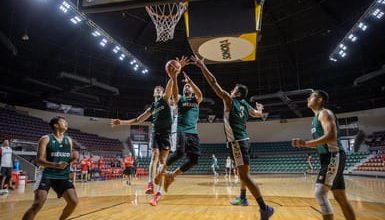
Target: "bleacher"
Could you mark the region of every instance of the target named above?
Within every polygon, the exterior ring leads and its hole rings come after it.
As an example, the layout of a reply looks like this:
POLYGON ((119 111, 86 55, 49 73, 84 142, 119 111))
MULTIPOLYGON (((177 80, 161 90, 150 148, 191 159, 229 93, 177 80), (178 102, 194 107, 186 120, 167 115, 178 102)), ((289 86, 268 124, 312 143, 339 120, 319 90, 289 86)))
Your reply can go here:
MULTIPOLYGON (((46 122, 41 119, 24 114, 11 110, 0 108, 0 139, 8 138, 17 139, 28 141, 37 142, 41 136, 48 134, 52 132, 47 122, 46 122)), ((123 150, 123 146, 120 141, 116 139, 112 139, 103 137, 93 134, 86 133, 79 130, 69 128, 67 134, 74 140, 84 146, 87 150, 92 151, 98 150, 119 151, 123 150)))
POLYGON ((368 146, 372 148, 377 147, 385 147, 385 131, 377 131, 379 132, 374 132, 374 133, 366 137, 365 142, 368 146))
MULTIPOLYGON (((269 143, 252 143, 250 148, 251 156, 251 173, 303 173, 307 171, 307 156, 309 152, 308 150, 300 151, 291 147, 290 142, 271 142, 269 143)), ((199 164, 186 172, 189 174, 211 174, 212 154, 215 154, 218 160, 219 170, 220 173, 224 173, 225 167, 225 161, 228 154, 228 150, 225 144, 202 144, 201 149, 202 155, 199 159, 199 164)), ((370 152, 357 152, 348 154, 347 155, 345 170, 347 170, 353 167, 369 156, 370 152)), ((319 158, 314 151, 310 149, 313 160, 314 171, 320 170, 320 165, 319 158)), ((147 170, 150 162, 150 158, 139 158, 139 167, 147 170)), ((181 160, 171 166, 170 170, 173 170, 185 161, 181 160)))
MULTIPOLYGON (((319 160, 314 150, 310 149, 297 149, 292 147, 289 141, 284 142, 250 143, 251 169, 251 173, 301 173, 306 172, 308 164, 306 159, 309 152, 313 157, 313 164, 315 173, 320 167, 319 160)), ((35 142, 42 136, 51 132, 47 122, 41 119, 11 110, 0 108, 0 139, 11 137, 12 138, 35 142)), ((93 134, 84 133, 76 129, 69 129, 68 135, 94 155, 103 156, 108 163, 116 159, 117 153, 122 153, 123 145, 119 140, 106 138, 93 134)), ((218 160, 219 172, 223 174, 225 167, 225 162, 226 158, 229 154, 226 144, 202 144, 201 149, 202 155, 199 160, 199 164, 187 172, 190 174, 211 174, 212 154, 215 154, 218 160)), ((355 168, 358 171, 385 171, 383 161, 380 155, 355 168)), ((369 156, 370 152, 359 152, 347 154, 346 170, 353 168, 363 160, 369 156)), ((370 146, 381 146, 385 144, 385 131, 376 132, 366 138, 366 143, 370 146)), ((147 173, 150 160, 150 158, 138 158, 138 168, 143 168, 147 173)), ((174 169, 182 164, 185 160, 180 160, 169 169, 174 169)), ((107 170, 112 167, 106 167, 107 170)))
POLYGON ((375 156, 364 163, 358 166, 355 170, 358 171, 365 171, 372 172, 370 171, 377 172, 385 172, 385 154, 381 153, 376 155, 375 156))

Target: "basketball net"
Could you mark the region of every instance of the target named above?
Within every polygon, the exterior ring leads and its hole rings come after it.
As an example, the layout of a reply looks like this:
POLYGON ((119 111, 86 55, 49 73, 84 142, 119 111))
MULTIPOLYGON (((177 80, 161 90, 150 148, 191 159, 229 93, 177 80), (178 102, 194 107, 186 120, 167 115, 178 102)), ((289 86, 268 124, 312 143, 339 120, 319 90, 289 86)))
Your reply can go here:
POLYGON ((155 26, 157 33, 157 37, 156 41, 158 42, 160 41, 164 42, 174 38, 174 32, 176 24, 177 24, 187 7, 187 3, 172 3, 157 5, 150 5, 145 7, 147 12, 151 18, 155 26))

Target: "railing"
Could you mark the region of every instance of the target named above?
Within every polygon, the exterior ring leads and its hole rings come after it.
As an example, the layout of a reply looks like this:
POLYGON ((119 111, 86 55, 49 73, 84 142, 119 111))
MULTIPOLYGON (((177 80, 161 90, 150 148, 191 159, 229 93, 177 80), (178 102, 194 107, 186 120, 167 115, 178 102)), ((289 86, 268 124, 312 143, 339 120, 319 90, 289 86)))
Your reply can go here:
POLYGON ((36 175, 37 167, 33 164, 22 157, 16 154, 14 154, 14 157, 18 159, 20 162, 20 169, 24 171, 28 177, 28 180, 33 181, 37 180, 36 179, 36 175))

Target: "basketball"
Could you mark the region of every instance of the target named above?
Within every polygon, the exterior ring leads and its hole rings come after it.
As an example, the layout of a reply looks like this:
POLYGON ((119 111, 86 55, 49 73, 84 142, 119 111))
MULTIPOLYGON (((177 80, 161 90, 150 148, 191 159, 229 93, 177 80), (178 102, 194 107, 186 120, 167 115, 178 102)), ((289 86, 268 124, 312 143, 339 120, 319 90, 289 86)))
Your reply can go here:
POLYGON ((167 74, 171 77, 170 74, 173 70, 179 70, 180 73, 181 67, 181 66, 179 62, 175 60, 170 60, 166 63, 165 68, 165 70, 167 74))

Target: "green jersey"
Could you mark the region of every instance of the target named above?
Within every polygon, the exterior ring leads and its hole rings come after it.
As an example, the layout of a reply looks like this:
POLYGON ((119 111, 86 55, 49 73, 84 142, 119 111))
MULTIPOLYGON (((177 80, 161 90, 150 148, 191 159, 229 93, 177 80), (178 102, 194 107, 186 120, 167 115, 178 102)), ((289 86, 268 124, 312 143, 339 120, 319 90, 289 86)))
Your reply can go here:
POLYGON ((157 133, 161 133, 163 134, 172 132, 171 131, 172 121, 171 110, 168 103, 162 98, 152 103, 150 110, 152 114, 152 118, 153 132, 157 133))
POLYGON ((231 108, 229 112, 224 112, 224 118, 225 132, 228 143, 229 142, 244 140, 245 140, 249 139, 246 128, 246 123, 248 119, 251 107, 244 99, 238 100, 240 99, 233 98, 231 104, 231 108))
MULTIPOLYGON (((339 134, 339 129, 337 121, 337 119, 336 118, 337 134, 337 141, 335 145, 326 144, 320 145, 317 146, 317 152, 320 154, 326 154, 330 152, 337 152, 344 149, 343 148, 338 132, 339 134)), ((312 123, 312 127, 311 131, 313 139, 317 139, 323 136, 324 135, 324 131, 320 121, 318 119, 319 114, 318 114, 313 118, 312 123)))
MULTIPOLYGON (((46 148, 46 159, 47 161, 57 163, 62 162, 66 162, 70 164, 71 158, 71 148, 69 138, 68 136, 64 135, 63 139, 61 143, 55 138, 53 134, 48 135, 49 138, 49 142, 46 148)), ((69 179, 70 167, 69 165, 64 169, 46 168, 43 169, 43 178, 52 179, 69 179)))
POLYGON ((182 96, 181 96, 178 103, 178 120, 177 131, 180 131, 191 134, 198 134, 197 123, 198 125, 199 113, 199 105, 197 101, 195 96, 190 97, 182 96))

